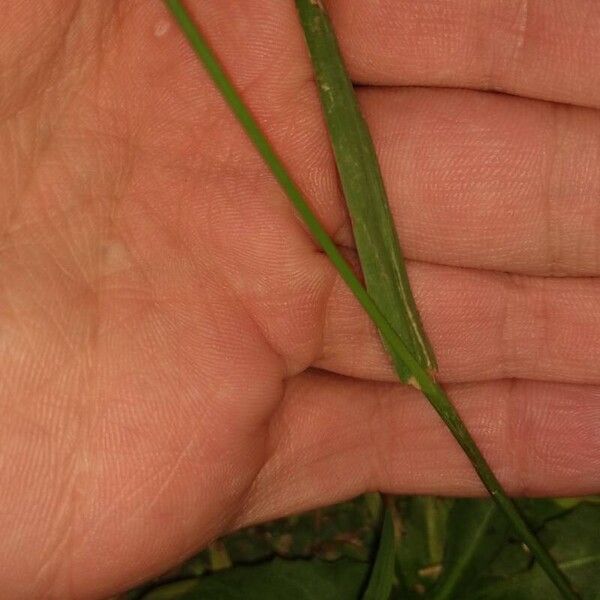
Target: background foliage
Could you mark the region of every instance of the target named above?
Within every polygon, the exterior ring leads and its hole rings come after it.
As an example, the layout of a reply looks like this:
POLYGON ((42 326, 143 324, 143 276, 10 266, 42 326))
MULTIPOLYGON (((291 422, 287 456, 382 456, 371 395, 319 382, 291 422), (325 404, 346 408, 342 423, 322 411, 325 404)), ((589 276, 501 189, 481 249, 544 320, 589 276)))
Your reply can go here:
MULTIPOLYGON (((379 516, 370 496, 361 496, 355 500, 243 530, 220 540, 174 571, 126 594, 119 600, 249 600, 285 598, 303 600, 357 600, 362 596, 370 571, 370 564, 376 551, 379 516)), ((505 519, 489 500, 422 497, 397 497, 393 505, 394 523, 400 538, 396 554, 396 580, 391 597, 406 599, 436 598, 529 600, 534 598, 559 599, 557 593, 545 574, 534 564, 525 548, 514 540, 505 519)), ((585 600, 598 600, 600 593, 600 497, 589 498, 521 500, 519 505, 585 600)))

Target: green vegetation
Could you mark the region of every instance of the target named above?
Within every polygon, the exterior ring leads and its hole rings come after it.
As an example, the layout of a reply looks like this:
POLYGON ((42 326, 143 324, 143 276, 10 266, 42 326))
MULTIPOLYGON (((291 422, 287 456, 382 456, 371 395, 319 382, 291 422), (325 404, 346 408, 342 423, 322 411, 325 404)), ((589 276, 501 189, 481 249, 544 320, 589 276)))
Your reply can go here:
MULTIPOLYGON (((239 531, 219 541, 219 552, 226 553, 232 567, 215 570, 211 563, 211 550, 207 549, 175 571, 124 596, 121 600, 211 600, 287 598, 297 600, 358 600, 362 598, 369 577, 370 563, 377 551, 377 516, 370 510, 367 497, 362 496, 353 501, 239 531)), ((395 579, 390 597, 409 600, 450 598, 464 600, 559 600, 560 594, 520 542, 512 535, 503 516, 489 499, 449 499, 426 497, 398 497, 393 506, 400 537, 396 552, 395 579)), ((519 506, 535 527, 540 537, 585 600, 596 600, 600 584, 600 497, 569 500, 547 499, 517 501, 519 506)))

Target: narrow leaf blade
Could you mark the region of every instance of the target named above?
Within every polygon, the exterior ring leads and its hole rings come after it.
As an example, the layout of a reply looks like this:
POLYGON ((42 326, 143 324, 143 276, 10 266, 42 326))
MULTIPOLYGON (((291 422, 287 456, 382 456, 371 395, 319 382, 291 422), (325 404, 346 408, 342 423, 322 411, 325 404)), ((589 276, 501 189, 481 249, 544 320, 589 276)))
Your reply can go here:
MULTIPOLYGON (((347 74, 329 18, 320 3, 309 0, 297 0, 296 2, 316 76, 321 101, 334 152, 338 173, 352 222, 353 231, 367 290, 423 368, 433 371, 436 367, 434 354, 425 334, 409 283, 375 149, 366 123, 361 113, 352 84, 347 74)), ((396 369, 402 381, 407 381, 411 373, 400 357, 392 352, 396 369)))
POLYGON ((377 553, 370 577, 368 586, 363 596, 362 600, 387 600, 390 596, 395 580, 395 565, 396 541, 395 530, 391 508, 387 507, 385 511, 377 553))

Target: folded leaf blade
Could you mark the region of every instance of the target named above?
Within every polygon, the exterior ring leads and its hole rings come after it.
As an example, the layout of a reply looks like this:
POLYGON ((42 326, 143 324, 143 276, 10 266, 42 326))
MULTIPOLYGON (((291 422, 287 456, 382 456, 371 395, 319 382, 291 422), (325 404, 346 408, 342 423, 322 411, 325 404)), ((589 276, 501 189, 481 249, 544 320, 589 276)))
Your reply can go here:
MULTIPOLYGON (((329 18, 319 2, 308 0, 297 0, 297 5, 314 69, 322 105, 333 148, 340 181, 352 223, 353 232, 367 289, 370 294, 422 367, 428 370, 435 370, 436 362, 431 346, 424 331, 410 286, 376 153, 369 130, 360 110, 352 84, 347 74, 329 18)), ((412 373, 400 358, 389 346, 398 374, 403 381, 407 381, 412 373)))

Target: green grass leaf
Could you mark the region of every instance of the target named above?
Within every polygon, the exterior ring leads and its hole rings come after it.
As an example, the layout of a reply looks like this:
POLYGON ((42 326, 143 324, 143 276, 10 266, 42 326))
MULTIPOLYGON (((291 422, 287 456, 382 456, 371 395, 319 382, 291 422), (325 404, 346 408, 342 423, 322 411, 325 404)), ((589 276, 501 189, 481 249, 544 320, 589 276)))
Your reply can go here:
POLYGON ((363 596, 362 600, 387 600, 390 596, 395 580, 396 535, 391 507, 387 507, 385 511, 377 553, 370 576, 368 586, 363 596))
POLYGON ((238 567, 202 577, 196 580, 186 580, 162 586, 145 595, 142 600, 261 600, 281 598, 297 600, 357 600, 368 573, 368 564, 346 560, 330 562, 317 560, 303 561, 289 561, 276 559, 268 563, 251 567, 238 567))
MULTIPOLYGON (((368 292, 400 336, 412 354, 425 369, 433 370, 437 367, 434 355, 423 328, 410 286, 376 153, 367 125, 361 113, 352 84, 347 74, 331 24, 320 4, 311 0, 295 0, 314 69, 323 110, 334 152, 337 169, 352 223, 352 228, 368 292)), ((402 381, 407 381, 413 372, 389 346, 397 372, 402 381)))

